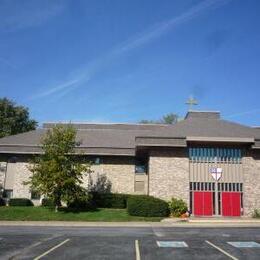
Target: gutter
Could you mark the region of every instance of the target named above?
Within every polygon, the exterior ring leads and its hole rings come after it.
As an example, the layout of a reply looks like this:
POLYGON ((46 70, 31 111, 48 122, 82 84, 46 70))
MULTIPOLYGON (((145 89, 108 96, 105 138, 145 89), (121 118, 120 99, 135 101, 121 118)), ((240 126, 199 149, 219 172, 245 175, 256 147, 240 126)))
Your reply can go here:
POLYGON ((186 139, 188 141, 192 141, 209 142, 217 142, 234 143, 255 143, 255 142, 254 138, 249 138, 231 137, 209 137, 191 136, 187 136, 186 139))

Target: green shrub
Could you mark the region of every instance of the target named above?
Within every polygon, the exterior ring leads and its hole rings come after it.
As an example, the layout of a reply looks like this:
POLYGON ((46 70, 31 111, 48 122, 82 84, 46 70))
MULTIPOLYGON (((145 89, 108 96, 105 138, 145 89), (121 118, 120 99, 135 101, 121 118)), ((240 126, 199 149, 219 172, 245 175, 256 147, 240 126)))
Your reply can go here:
POLYGON ((105 208, 116 208, 121 209, 126 208, 127 202, 128 194, 104 193, 98 193, 94 192, 92 193, 93 197, 93 201, 96 206, 96 207, 105 208))
POLYGON ((169 200, 169 208, 171 216, 178 217, 179 217, 186 212, 187 212, 188 208, 187 209, 187 204, 181 199, 172 198, 170 202, 169 200))
POLYGON ((5 206, 6 204, 5 200, 4 199, 0 197, 0 206, 5 206))
POLYGON ((9 206, 34 206, 34 205, 30 199, 24 198, 11 198, 9 201, 9 206))
POLYGON ((55 207, 54 202, 52 199, 48 198, 43 198, 41 202, 41 206, 46 207, 55 207))
POLYGON ((260 218, 260 209, 254 209, 254 211, 252 217, 255 218, 260 218))
POLYGON ((127 201, 127 210, 129 214, 130 215, 134 216, 153 217, 165 217, 169 215, 169 212, 168 203, 160 199, 145 195, 141 195, 137 196, 138 195, 134 196, 129 196, 129 197, 127 201))
POLYGON ((67 206, 68 210, 71 211, 88 211, 93 210, 97 207, 96 206, 93 201, 93 196, 90 194, 83 197, 78 198, 73 201, 68 203, 67 206))

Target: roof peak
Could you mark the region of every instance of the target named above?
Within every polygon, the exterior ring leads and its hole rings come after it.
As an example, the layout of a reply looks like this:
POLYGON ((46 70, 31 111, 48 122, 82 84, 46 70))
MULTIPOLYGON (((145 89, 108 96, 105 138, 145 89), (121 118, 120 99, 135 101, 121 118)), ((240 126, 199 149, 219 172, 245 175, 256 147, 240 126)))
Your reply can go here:
POLYGON ((201 111, 192 110, 188 111, 185 117, 185 119, 195 118, 212 119, 220 119, 220 112, 218 111, 201 111))

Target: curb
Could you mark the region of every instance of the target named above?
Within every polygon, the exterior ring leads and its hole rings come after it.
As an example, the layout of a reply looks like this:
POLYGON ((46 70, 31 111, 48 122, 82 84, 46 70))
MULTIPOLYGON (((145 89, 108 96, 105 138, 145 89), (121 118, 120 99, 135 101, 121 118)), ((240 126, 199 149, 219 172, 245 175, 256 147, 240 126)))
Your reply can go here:
POLYGON ((0 221, 0 227, 14 226, 15 227, 62 227, 73 228, 82 227, 91 228, 91 227, 95 228, 99 227, 102 228, 106 227, 117 228, 123 227, 128 228, 148 228, 146 227, 155 228, 164 228, 171 227, 192 228, 196 227, 201 228, 205 227, 210 228, 233 227, 260 227, 260 221, 254 222, 242 222, 244 221, 236 222, 202 222, 196 221, 198 222, 183 221, 169 222, 171 221, 163 222, 74 222, 52 221, 0 221))

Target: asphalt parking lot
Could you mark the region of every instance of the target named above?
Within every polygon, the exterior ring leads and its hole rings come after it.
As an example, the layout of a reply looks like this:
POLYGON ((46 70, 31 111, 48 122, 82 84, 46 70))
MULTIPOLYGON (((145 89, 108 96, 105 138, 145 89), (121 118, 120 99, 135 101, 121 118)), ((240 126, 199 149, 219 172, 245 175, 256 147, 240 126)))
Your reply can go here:
POLYGON ((87 227, 76 227, 72 228, 66 227, 14 227, 2 226, 0 229, 0 259, 108 259, 134 259, 138 260, 149 259, 253 259, 260 259, 260 228, 195 228, 175 227, 165 228, 157 227, 137 228, 87 227), (240 242, 237 244, 231 244, 234 242, 240 242))

